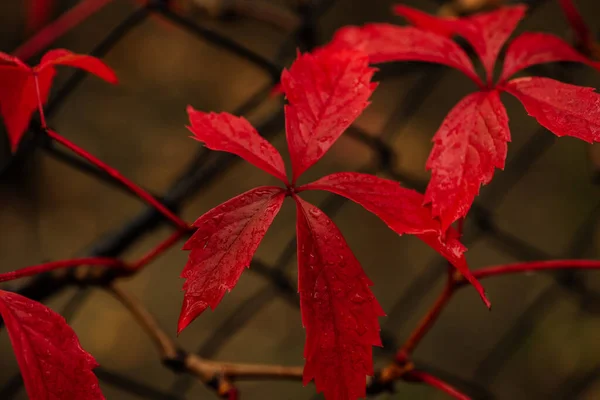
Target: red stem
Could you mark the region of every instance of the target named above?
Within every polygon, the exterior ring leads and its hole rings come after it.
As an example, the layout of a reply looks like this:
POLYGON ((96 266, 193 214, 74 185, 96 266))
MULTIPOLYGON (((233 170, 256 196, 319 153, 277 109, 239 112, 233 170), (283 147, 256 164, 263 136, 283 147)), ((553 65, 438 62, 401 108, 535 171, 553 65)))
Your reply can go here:
POLYGON ((111 258, 94 257, 96 258, 84 258, 64 260, 46 263, 27 267, 18 270, 0 274, 0 282, 4 282, 35 275, 62 268, 70 268, 82 265, 92 265, 108 267, 115 267, 117 268, 124 267, 124 263, 120 260, 111 258))
POLYGON ((14 51, 13 55, 21 59, 25 60, 30 58, 49 46, 53 42, 91 16, 113 0, 85 0, 75 6, 48 25, 41 30, 14 51))
POLYGON ((548 261, 537 261, 517 263, 494 266, 480 269, 472 273, 475 278, 480 279, 495 276, 515 273, 547 270, 560 269, 600 269, 600 260, 552 260, 548 261))
POLYGON ((446 286, 435 302, 413 331, 410 336, 402 346, 396 355, 396 361, 402 363, 406 361, 408 357, 435 323, 441 312, 452 297, 455 288, 453 279, 448 279, 446 286))
POLYGON ((73 152, 87 160, 114 178, 126 187, 141 199, 158 210, 162 214, 176 225, 180 229, 184 231, 188 231, 192 228, 184 221, 167 208, 158 200, 124 176, 118 171, 68 140, 50 129, 46 129, 48 136, 66 147, 73 152))
POLYGON ((432 387, 436 388, 458 400, 471 400, 470 397, 462 393, 447 383, 440 379, 434 376, 424 372, 414 370, 407 373, 405 377, 406 380, 412 381, 412 380, 424 383, 432 387))
POLYGON ((177 231, 157 246, 152 249, 138 260, 132 264, 131 264, 130 268, 133 270, 138 270, 146 265, 154 259, 163 253, 176 243, 184 234, 184 231, 177 231))

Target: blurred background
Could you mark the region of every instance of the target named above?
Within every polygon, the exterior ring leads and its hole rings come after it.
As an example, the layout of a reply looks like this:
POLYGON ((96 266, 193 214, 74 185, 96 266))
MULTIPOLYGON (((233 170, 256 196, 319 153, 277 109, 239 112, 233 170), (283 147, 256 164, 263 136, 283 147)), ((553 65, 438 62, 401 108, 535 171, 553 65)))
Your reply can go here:
MULTIPOLYGON (((287 158, 281 98, 268 95, 281 66, 289 66, 297 48, 306 49, 327 42, 338 27, 374 21, 405 23, 390 12, 393 1, 308 0, 234 1, 179 1, 176 10, 183 18, 141 12, 137 1, 113 0, 50 46, 99 55, 117 72, 121 84, 113 87, 91 76, 81 79, 68 68, 60 69, 48 110, 50 126, 154 193, 160 194, 190 222, 225 200, 258 185, 278 184, 272 177, 225 154, 208 151, 187 136, 186 105, 205 111, 226 111, 245 115, 287 158), (237 48, 236 43, 253 52, 250 56, 237 48), (224 2, 234 10, 223 12, 224 2)), ((443 378, 476 399, 600 399, 600 272, 515 275, 484 281, 494 308, 489 313, 471 288, 459 291, 436 325, 415 352, 416 364, 443 378)), ((512 134, 506 170, 497 172, 491 185, 484 187, 466 223, 464 240, 471 268, 545 258, 598 258, 600 193, 590 145, 572 138, 557 139, 530 117, 515 99, 504 94, 512 134)), ((30 131, 15 158, 10 156, 4 131, 0 133, 0 227, 0 271, 7 271, 42 262, 95 254, 136 259, 173 231, 136 199, 77 165, 77 159, 30 131)), ((303 182, 336 171, 369 171, 423 191, 428 178, 424 166, 431 147, 431 138, 450 109, 476 87, 458 71, 422 63, 396 63, 382 66, 375 79, 381 82, 372 103, 355 124, 303 178, 303 182)), ((212 359, 241 362, 301 365, 304 342, 296 290, 294 207, 287 201, 256 253, 255 263, 214 312, 206 311, 176 340, 183 349, 212 359)), ((217 395, 189 376, 177 375, 162 366, 153 345, 123 307, 101 289, 63 285, 54 276, 2 285, 41 300, 66 317, 85 347, 103 366, 96 371, 107 399, 214 399, 217 395)), ((416 238, 397 236, 378 219, 355 204, 321 193, 307 193, 307 199, 318 204, 336 221, 374 285, 373 290, 388 315, 381 319, 384 348, 374 350, 376 365, 384 366, 437 296, 445 281, 445 261, 416 238)), ((179 276, 187 257, 179 243, 123 286, 139 297, 173 338, 183 295, 179 276)), ((556 0, 529 1, 530 12, 516 31, 545 31, 572 41, 572 34, 556 0)), ((5 1, 0 4, 0 50, 11 53, 32 34, 26 25, 25 1, 5 1)), ((314 399, 314 387, 293 382, 240 382, 242 399, 314 399)), ((0 334, 0 399, 27 399, 7 335, 0 334)), ((560 64, 527 71, 586 86, 600 87, 600 75, 588 67, 560 64)), ((397 383, 396 392, 379 396, 383 399, 443 399, 447 396, 425 386, 397 383)), ((453 3, 430 0, 406 0, 402 3, 433 13, 465 12, 453 3)), ((600 27, 600 5, 597 0, 574 1, 595 33, 600 27)), ((72 0, 56 0, 50 14, 54 19, 79 2, 72 0)))

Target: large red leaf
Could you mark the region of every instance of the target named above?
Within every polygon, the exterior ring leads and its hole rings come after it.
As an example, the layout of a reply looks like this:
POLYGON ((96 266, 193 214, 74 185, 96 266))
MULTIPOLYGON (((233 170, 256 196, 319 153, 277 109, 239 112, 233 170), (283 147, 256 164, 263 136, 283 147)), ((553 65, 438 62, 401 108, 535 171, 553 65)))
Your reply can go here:
POLYGON ((425 194, 425 202, 431 203, 433 215, 440 218, 443 230, 447 229, 453 222, 466 215, 479 191, 481 185, 491 182, 495 168, 504 168, 510 134, 506 111, 499 98, 498 91, 475 92, 461 100, 450 112, 433 138, 434 146, 426 165, 427 169, 433 172, 425 194))
POLYGON ((511 80, 503 88, 516 97, 524 106, 529 115, 533 116, 540 124, 558 136, 570 136, 578 138, 590 143, 600 141, 600 95, 596 93, 594 88, 577 86, 560 82, 549 78, 535 77, 529 77, 511 80))
MULTIPOLYGON (((34 112, 38 107, 38 99, 35 80, 34 76, 31 70, 17 66, 0 66, 0 112, 4 120, 13 153, 15 151, 22 137, 28 126, 34 112)), ((49 94, 50 88, 55 72, 52 68, 38 72, 38 81, 40 92, 40 96, 42 104, 46 102, 49 94)))
POLYGON ((76 54, 68 50, 62 49, 55 49, 49 51, 43 56, 39 65, 34 70, 40 71, 49 68, 60 65, 78 68, 86 71, 110 83, 114 84, 118 84, 118 79, 114 71, 99 59, 92 56, 80 54, 76 54))
POLYGON ((475 287, 486 304, 490 306, 483 289, 477 280, 472 275, 468 268, 464 254, 466 248, 460 244, 457 233, 442 234, 439 222, 433 218, 431 209, 423 205, 424 201, 424 196, 416 191, 404 188, 397 182, 372 175, 352 172, 344 172, 329 175, 309 184, 302 186, 297 190, 325 190, 342 196, 352 200, 377 216, 395 232, 400 235, 407 233, 414 234, 442 255, 460 271, 475 287))
POLYGON ((481 87, 481 83, 468 56, 455 42, 448 38, 435 33, 413 27, 404 27, 381 23, 364 25, 363 27, 348 26, 337 30, 331 45, 337 48, 346 47, 361 49, 367 53, 372 63, 381 63, 395 61, 418 61, 442 64, 456 69, 462 72, 481 87))
POLYGON ((234 116, 228 113, 207 113, 195 110, 189 105, 187 109, 191 125, 187 128, 194 134, 194 139, 204 143, 211 150, 224 151, 235 154, 261 169, 287 183, 287 180, 284 163, 280 154, 267 140, 263 138, 245 118, 234 116))
POLYGON ((545 63, 565 61, 583 63, 592 66, 593 68, 600 69, 600 63, 594 62, 579 53, 575 50, 567 43, 560 38, 551 34, 543 33, 524 33, 511 42, 506 53, 502 74, 499 82, 501 84, 517 72, 530 66, 545 63))
POLYGON ((83 350, 74 332, 60 315, 41 304, 15 293, 0 291, 0 312, 5 323, 20 368, 27 393, 31 400, 47 400, 51 399, 72 400, 93 400, 104 399, 96 377, 92 371, 98 365, 92 356, 83 350))
POLYGON ((295 196, 297 207, 297 233, 299 280, 302 322, 306 330, 304 384, 314 379, 317 391, 324 393, 327 400, 352 400, 365 397, 366 377, 373 374, 372 346, 381 346, 378 317, 386 315, 369 288, 372 284, 348 246, 336 225, 318 208, 295 196))
POLYGON ((368 105, 368 99, 377 85, 370 80, 375 70, 368 66, 368 57, 361 52, 350 50, 323 49, 313 54, 308 53, 299 56, 288 71, 284 70, 281 80, 283 90, 289 103, 285 108, 287 139, 293 167, 293 183, 307 169, 321 158, 348 127, 368 105))
POLYGON ((188 261, 181 275, 186 281, 184 285, 185 295, 178 325, 179 333, 208 307, 215 309, 226 292, 231 290, 236 284, 243 270, 249 266, 253 256, 268 228, 280 209, 285 195, 284 189, 276 187, 258 187, 242 194, 212 209, 199 218, 194 224, 197 229, 193 236, 185 243, 183 249, 190 251, 188 261))

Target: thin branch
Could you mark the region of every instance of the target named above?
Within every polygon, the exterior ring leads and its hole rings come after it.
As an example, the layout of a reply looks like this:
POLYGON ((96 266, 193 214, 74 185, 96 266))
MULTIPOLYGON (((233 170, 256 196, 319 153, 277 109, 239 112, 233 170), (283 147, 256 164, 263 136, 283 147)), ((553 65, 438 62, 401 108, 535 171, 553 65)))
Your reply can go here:
POLYGON ((481 279, 495 276, 525 272, 543 271, 559 269, 596 269, 600 270, 600 260, 571 260, 567 259, 565 260, 548 260, 525 262, 494 266, 483 268, 473 272, 473 276, 478 279, 481 279))
POLYGON ((434 376, 424 372, 420 371, 412 370, 405 376, 405 380, 411 382, 420 382, 430 386, 436 388, 458 400, 470 400, 470 397, 462 393, 455 388, 450 385, 442 380, 434 376))
POLYGON ((156 209, 180 229, 184 231, 188 231, 192 228, 184 221, 170 210, 162 203, 140 187, 127 178, 118 171, 94 156, 82 148, 81 148, 59 134, 50 129, 45 130, 49 137, 61 144, 98 167, 104 171, 122 184, 141 199, 156 209))
POLYGON ((18 270, 0 274, 0 282, 4 282, 48 272, 51 271, 60 269, 77 267, 83 265, 98 266, 116 268, 124 268, 125 266, 122 260, 113 258, 95 257, 85 258, 63 260, 25 267, 18 270))

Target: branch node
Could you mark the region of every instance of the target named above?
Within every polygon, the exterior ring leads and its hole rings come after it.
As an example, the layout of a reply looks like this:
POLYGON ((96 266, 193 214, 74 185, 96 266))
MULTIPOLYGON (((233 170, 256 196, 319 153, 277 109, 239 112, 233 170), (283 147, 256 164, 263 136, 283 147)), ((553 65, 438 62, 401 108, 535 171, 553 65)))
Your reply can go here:
POLYGON ((168 368, 172 371, 176 373, 182 373, 187 371, 186 360, 188 356, 186 351, 177 348, 175 356, 168 356, 162 359, 162 363, 168 368))

